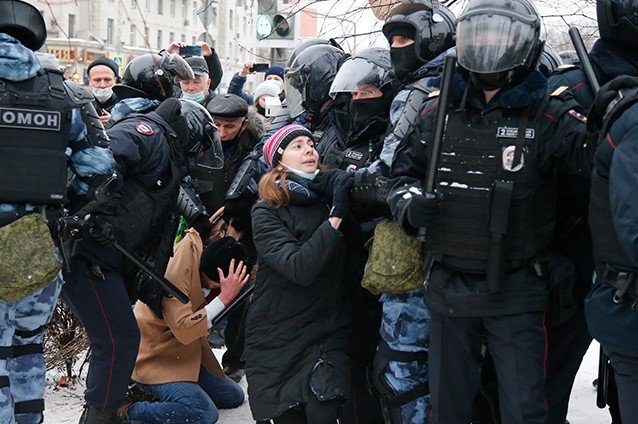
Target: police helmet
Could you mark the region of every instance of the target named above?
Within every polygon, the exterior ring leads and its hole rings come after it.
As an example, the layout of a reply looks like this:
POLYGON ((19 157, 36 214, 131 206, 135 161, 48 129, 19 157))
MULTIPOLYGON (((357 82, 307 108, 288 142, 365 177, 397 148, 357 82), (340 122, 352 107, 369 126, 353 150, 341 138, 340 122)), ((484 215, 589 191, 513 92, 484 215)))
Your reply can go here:
POLYGON ((597 0, 597 15, 600 37, 605 40, 633 46, 638 46, 638 3, 634 0, 597 0))
POLYGON ((544 75, 548 77, 561 66, 564 64, 560 56, 555 49, 550 46, 545 44, 544 48, 539 60, 538 67, 539 71, 544 75))
MULTIPOLYGON (((130 90, 137 92, 138 96, 161 101, 173 96, 173 86, 172 81, 173 77, 185 80, 194 79, 194 73, 186 61, 178 55, 169 53, 155 54, 149 53, 134 58, 125 68, 122 78, 122 83, 130 90)), ((126 92, 127 89, 114 87, 116 95, 121 98, 120 92, 126 92)), ((130 97, 130 95, 126 95, 123 97, 130 97)))
POLYGON ((184 99, 179 99, 181 106, 181 114, 186 122, 188 130, 188 137, 187 141, 182 143, 182 147, 184 152, 189 159, 191 170, 194 166, 209 169, 219 169, 223 167, 223 152, 218 131, 211 116, 205 107, 196 102, 184 99))
POLYGON ((0 33, 5 33, 17 39, 26 47, 34 51, 40 49, 44 44, 46 40, 46 25, 43 17, 39 10, 31 4, 18 0, 2 0, 0 3, 0 33))
POLYGON ((526 75, 535 68, 545 43, 540 40, 541 24, 541 18, 533 3, 529 0, 471 0, 457 20, 457 52, 459 64, 465 69, 475 74, 490 74, 505 73, 512 77, 520 77, 526 75))
POLYGON ((291 118, 297 117, 305 110, 310 114, 317 114, 321 107, 330 97, 330 87, 340 67, 349 55, 337 48, 330 45, 320 44, 305 49, 294 61, 285 74, 286 96, 291 118))
POLYGON ((454 24, 455 16, 448 8, 435 1, 426 0, 412 3, 399 5, 393 8, 383 26, 382 31, 391 46, 393 34, 402 29, 407 29, 413 36, 415 53, 418 60, 423 64, 435 58, 448 49, 454 46, 454 38, 455 28, 454 24))
POLYGON ((390 52, 387 48, 374 47, 362 51, 354 56, 346 59, 338 71, 334 80, 330 88, 330 95, 334 98, 338 93, 343 92, 349 93, 364 85, 371 85, 380 90, 392 82, 393 78, 391 59, 390 52))

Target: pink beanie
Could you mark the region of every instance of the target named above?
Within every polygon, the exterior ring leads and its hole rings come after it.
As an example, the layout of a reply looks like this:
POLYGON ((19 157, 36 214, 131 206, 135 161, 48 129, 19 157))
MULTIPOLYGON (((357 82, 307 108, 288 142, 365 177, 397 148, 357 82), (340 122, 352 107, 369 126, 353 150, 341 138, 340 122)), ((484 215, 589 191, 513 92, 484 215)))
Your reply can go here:
POLYGON ((273 167, 278 164, 285 149, 289 143, 299 136, 306 136, 314 140, 311 132, 303 126, 296 124, 291 124, 283 127, 273 134, 266 142, 263 148, 263 154, 265 161, 268 166, 273 167))

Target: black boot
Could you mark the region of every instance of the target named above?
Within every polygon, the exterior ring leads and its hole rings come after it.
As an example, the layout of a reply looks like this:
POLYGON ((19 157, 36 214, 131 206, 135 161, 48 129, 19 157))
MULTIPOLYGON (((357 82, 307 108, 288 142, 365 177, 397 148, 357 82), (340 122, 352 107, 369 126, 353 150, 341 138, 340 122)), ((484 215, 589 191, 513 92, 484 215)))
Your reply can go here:
POLYGON ((84 410, 80 418, 79 424, 124 424, 127 422, 125 420, 117 415, 116 411, 101 411, 88 404, 84 404, 84 410))

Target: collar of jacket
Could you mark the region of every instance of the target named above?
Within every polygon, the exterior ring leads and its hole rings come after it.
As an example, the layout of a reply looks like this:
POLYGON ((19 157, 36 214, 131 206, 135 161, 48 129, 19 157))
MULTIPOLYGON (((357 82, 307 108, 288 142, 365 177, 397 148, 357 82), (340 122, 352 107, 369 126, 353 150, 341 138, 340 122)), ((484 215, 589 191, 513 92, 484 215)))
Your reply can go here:
POLYGON ((599 82, 602 85, 616 77, 622 75, 638 76, 638 55, 634 47, 626 47, 600 39, 595 42, 589 54, 589 56, 594 65, 599 82))
POLYGON ((111 122, 116 122, 134 113, 146 113, 153 110, 159 106, 160 102, 156 100, 152 100, 145 98, 138 97, 134 98, 126 98, 119 101, 111 110, 111 122))
MULTIPOLYGON (((519 108, 528 106, 534 102, 540 100, 547 94, 548 86, 547 78, 542 75, 539 71, 535 70, 522 80, 519 84, 509 87, 503 88, 499 94, 498 100, 501 106, 505 108, 519 108)), ((450 98, 454 103, 458 103, 462 99, 465 92, 468 87, 468 82, 458 65, 455 71, 451 89, 450 98)), ((427 80, 427 87, 432 89, 432 91, 437 90, 440 84, 441 76, 427 80)), ((474 87, 470 85, 468 94, 472 95, 478 90, 474 87)))

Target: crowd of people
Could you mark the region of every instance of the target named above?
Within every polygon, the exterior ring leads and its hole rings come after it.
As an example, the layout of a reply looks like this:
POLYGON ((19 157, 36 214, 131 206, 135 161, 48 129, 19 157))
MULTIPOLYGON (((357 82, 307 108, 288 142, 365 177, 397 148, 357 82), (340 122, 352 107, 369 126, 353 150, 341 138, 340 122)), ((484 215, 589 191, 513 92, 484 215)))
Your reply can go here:
POLYGON ((249 61, 232 77, 228 93, 219 93, 222 70, 216 51, 202 41, 194 49, 176 40, 163 51, 136 56, 123 71, 107 56, 90 63, 86 87, 65 79, 55 58, 39 51, 47 37, 41 12, 23 0, 1 0, 0 5, 0 409, 0 423, 42 423, 44 416, 43 332, 60 296, 84 326, 92 346, 80 424, 143 423, 215 423, 221 409, 238 407, 247 400, 239 381, 246 377, 250 409, 256 423, 465 424, 565 424, 573 381, 593 337, 601 343, 597 404, 609 407, 613 424, 638 422, 638 367, 638 174, 635 166, 638 154, 638 4, 627 0, 597 0, 599 38, 588 53, 557 52, 542 40, 542 19, 531 0, 470 0, 459 16, 435 1, 400 2, 388 11, 382 30, 388 45, 348 54, 333 40, 313 39, 299 43, 284 66, 269 65, 253 94, 243 90, 248 75, 259 67, 249 61), (220 365, 210 347, 227 346, 220 365))

